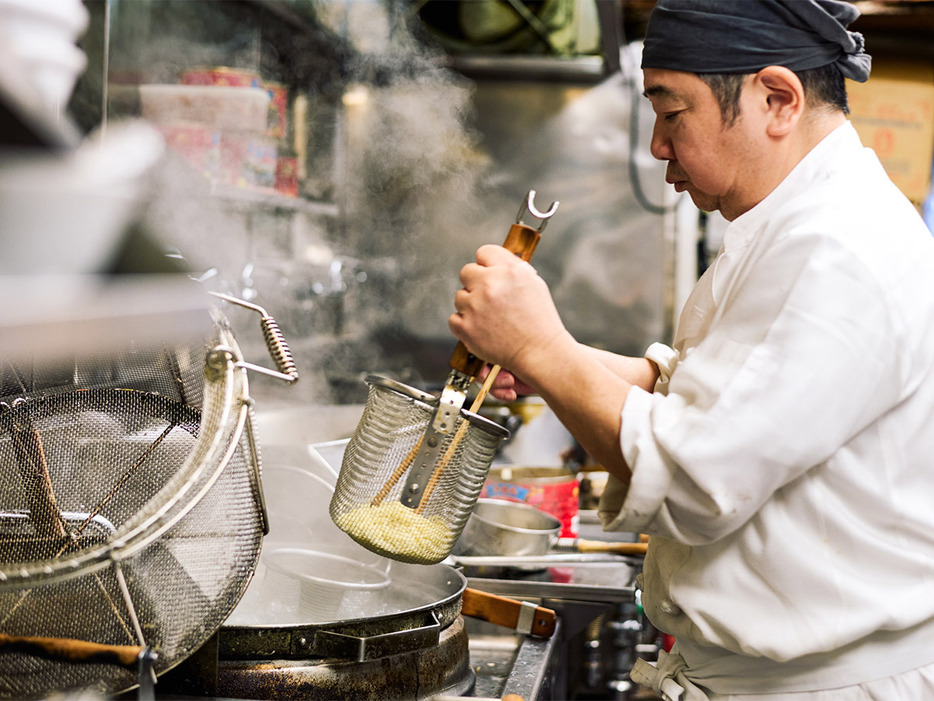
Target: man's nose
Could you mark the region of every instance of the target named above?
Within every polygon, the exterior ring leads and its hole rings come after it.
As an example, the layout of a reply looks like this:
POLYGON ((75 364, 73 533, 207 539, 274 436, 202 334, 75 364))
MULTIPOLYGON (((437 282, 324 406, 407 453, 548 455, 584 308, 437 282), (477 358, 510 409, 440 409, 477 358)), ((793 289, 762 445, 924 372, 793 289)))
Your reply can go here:
POLYGON ((653 130, 650 145, 650 151, 653 157, 659 160, 673 160, 673 151, 670 141, 664 133, 664 130, 659 128, 658 120, 656 121, 653 130))

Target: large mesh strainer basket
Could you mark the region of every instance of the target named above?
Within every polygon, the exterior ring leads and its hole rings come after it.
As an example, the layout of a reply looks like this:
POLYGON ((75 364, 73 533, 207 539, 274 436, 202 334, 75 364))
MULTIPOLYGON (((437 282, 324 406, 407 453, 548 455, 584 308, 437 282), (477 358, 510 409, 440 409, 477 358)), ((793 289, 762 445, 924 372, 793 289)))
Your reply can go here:
POLYGON ((91 688, 105 694, 129 690, 140 682, 138 660, 149 660, 151 675, 171 669, 204 643, 230 614, 247 586, 258 557, 265 526, 258 455, 252 432, 252 414, 245 367, 234 339, 220 313, 215 313, 209 336, 182 348, 133 350, 115 357, 77 359, 66 368, 35 368, 5 362, 0 370, 0 679, 1 698, 44 698, 53 692, 91 688))
POLYGON ((464 527, 481 490, 495 453, 508 431, 497 423, 463 409, 451 434, 439 448, 440 458, 417 509, 406 506, 403 501, 406 480, 399 469, 417 449, 439 401, 438 397, 381 376, 371 375, 366 378, 368 397, 359 423, 346 448, 338 480, 330 506, 330 514, 335 523, 358 542, 372 551, 400 561, 418 564, 434 564, 446 558, 464 527))

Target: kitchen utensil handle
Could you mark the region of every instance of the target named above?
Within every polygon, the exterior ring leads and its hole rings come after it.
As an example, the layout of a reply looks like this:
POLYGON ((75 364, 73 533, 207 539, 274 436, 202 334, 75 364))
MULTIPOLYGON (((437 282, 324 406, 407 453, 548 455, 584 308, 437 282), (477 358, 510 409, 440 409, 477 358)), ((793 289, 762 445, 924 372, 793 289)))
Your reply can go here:
POLYGON ((286 340, 279 327, 277 322, 263 307, 229 295, 211 291, 210 294, 229 303, 254 311, 260 315, 260 325, 262 334, 271 358, 276 366, 276 370, 243 361, 239 362, 238 366, 264 374, 281 379, 291 384, 299 379, 298 369, 286 340))
POLYGON ((625 555, 645 555, 648 547, 647 543, 610 542, 597 540, 584 540, 578 539, 576 542, 576 551, 583 553, 597 553, 601 552, 625 555))
POLYGON ((30 419, 26 418, 22 423, 14 423, 11 433, 12 442, 27 480, 26 492, 32 496, 30 514, 36 530, 40 535, 55 538, 65 538, 68 534, 54 492, 46 460, 44 448, 39 431, 32 425, 30 419))
POLYGON ((467 587, 462 596, 462 614, 538 637, 549 638, 554 634, 556 626, 556 614, 553 610, 513 599, 492 594, 467 587))
POLYGON ((369 635, 345 633, 326 629, 318 630, 311 638, 309 648, 300 647, 296 652, 363 662, 383 658, 388 656, 438 647, 442 626, 434 612, 429 611, 425 623, 414 628, 369 635))
POLYGON ((136 665, 143 650, 142 646, 124 645, 108 645, 73 639, 44 637, 18 636, 0 633, 0 649, 8 649, 44 657, 49 659, 76 662, 115 662, 125 667, 131 667, 136 665))
MULTIPOLYGON (((467 421, 462 421, 451 442, 439 461, 426 486, 425 491, 418 507, 414 510, 421 514, 423 506, 429 502, 430 497, 457 448, 466 434, 469 425, 467 421)), ((477 413, 501 368, 499 365, 493 365, 470 408, 470 412, 477 413)), ((378 505, 398 479, 398 474, 394 474, 373 500, 373 505, 378 505)), ((411 463, 422 439, 406 457, 396 472, 407 468, 411 463)))
MULTIPOLYGON (((526 262, 530 261, 535 250, 541 238, 541 232, 523 223, 514 223, 511 227, 503 244, 506 249, 512 252, 526 262)), ((472 354, 462 342, 458 342, 449 364, 451 368, 471 377, 476 377, 484 367, 485 361, 472 354)))

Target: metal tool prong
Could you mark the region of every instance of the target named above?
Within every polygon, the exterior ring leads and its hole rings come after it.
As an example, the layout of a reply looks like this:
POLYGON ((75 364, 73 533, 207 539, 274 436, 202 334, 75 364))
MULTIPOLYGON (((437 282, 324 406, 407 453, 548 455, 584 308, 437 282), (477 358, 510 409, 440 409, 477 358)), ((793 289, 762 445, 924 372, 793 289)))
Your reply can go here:
POLYGON ((527 211, 541 221, 536 231, 540 232, 544 230, 547 220, 556 212, 559 205, 558 201, 552 202, 547 212, 541 212, 534 206, 535 190, 530 190, 525 201, 519 211, 516 218, 516 223, 522 223, 523 214, 527 211))

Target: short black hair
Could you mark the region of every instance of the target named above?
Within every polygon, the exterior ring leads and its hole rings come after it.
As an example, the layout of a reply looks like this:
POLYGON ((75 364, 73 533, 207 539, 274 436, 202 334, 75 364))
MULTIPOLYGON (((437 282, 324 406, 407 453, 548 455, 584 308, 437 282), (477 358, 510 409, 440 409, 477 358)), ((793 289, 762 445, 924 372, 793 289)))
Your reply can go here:
MULTIPOLYGON (((829 64, 822 67, 795 72, 802 84, 806 99, 814 106, 827 105, 849 115, 849 108, 844 76, 834 64, 829 64)), ((731 125, 739 115, 739 98, 744 80, 748 74, 718 73, 697 74, 711 89, 719 104, 723 120, 731 125)))

